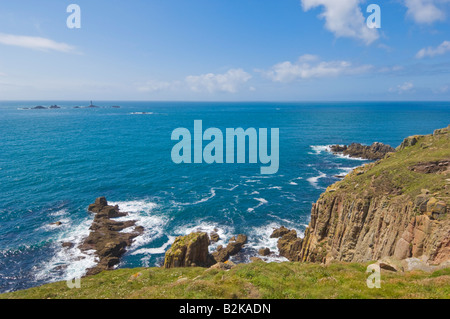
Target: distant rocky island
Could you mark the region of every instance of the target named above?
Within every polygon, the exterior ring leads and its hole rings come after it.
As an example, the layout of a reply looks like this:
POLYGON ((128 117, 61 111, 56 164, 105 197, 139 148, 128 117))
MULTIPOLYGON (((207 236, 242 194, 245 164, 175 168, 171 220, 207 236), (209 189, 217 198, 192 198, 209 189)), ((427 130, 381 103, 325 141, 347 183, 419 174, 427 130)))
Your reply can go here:
MULTIPOLYGON (((34 107, 28 108, 22 108, 20 109, 27 110, 50 110, 61 109, 62 107, 55 104, 56 105, 51 105, 48 107, 40 105, 34 107)), ((91 100, 90 105, 86 106, 74 106, 71 108, 78 109, 83 109, 87 108, 90 109, 97 108, 101 108, 100 106, 94 105, 92 101, 91 100)), ((118 109, 122 106, 114 105, 110 107, 113 108, 118 109)))

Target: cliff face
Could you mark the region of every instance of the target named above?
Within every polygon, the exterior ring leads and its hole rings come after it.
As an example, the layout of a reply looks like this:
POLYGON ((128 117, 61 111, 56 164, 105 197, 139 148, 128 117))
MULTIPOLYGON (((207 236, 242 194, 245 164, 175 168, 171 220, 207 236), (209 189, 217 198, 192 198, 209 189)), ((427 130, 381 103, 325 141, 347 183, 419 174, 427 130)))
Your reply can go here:
POLYGON ((377 162, 365 165, 357 169, 341 181, 329 187, 312 208, 310 224, 306 231, 297 260, 316 262, 329 262, 334 260, 350 262, 365 262, 391 256, 401 260, 411 257, 419 257, 431 264, 439 264, 450 259, 450 220, 449 216, 450 200, 450 127, 435 131, 433 135, 412 137, 405 140, 395 153, 390 153, 383 159, 377 162))

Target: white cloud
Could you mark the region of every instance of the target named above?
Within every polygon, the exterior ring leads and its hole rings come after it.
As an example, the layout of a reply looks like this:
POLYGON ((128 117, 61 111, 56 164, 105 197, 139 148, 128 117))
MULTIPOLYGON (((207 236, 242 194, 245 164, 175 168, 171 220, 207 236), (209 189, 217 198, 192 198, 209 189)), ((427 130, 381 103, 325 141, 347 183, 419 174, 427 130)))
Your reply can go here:
POLYGON ((241 69, 231 69, 223 74, 215 74, 211 73, 195 76, 193 75, 187 76, 185 80, 190 90, 197 92, 201 92, 206 91, 211 93, 220 91, 225 92, 234 93, 238 91, 239 86, 247 82, 251 77, 251 75, 241 69))
POLYGON ((158 81, 151 80, 138 87, 138 91, 143 92, 154 92, 161 91, 172 88, 174 86, 174 82, 158 81))
POLYGON ((345 61, 320 61, 319 57, 310 55, 303 55, 297 60, 299 61, 293 63, 289 61, 282 62, 275 65, 268 71, 262 72, 273 81, 276 82, 291 82, 300 79, 320 78, 329 77, 336 77, 342 75, 362 74, 373 68, 369 65, 357 66, 353 66, 351 62, 345 61))
POLYGON ((390 88, 389 91, 389 92, 401 94, 412 91, 414 88, 414 84, 411 82, 405 82, 404 84, 398 85, 394 88, 390 88))
POLYGON ((360 7, 361 0, 301 0, 304 11, 306 11, 323 5, 324 10, 320 15, 321 18, 325 19, 325 27, 338 37, 346 37, 355 38, 361 40, 367 44, 370 44, 379 38, 378 31, 367 26, 365 18, 360 7))
POLYGON ((423 24, 429 24, 433 23, 437 21, 441 21, 445 20, 446 16, 442 6, 443 5, 450 2, 450 0, 404 0, 405 5, 408 9, 407 13, 415 22, 423 24))
POLYGON ((432 47, 424 48, 422 49, 416 54, 416 58, 420 59, 426 57, 433 57, 437 55, 442 55, 446 53, 450 52, 450 41, 443 41, 439 46, 434 48, 432 47))
POLYGON ((60 42, 56 42, 50 39, 40 37, 22 36, 0 33, 0 43, 5 45, 22 47, 32 49, 46 51, 52 50, 62 52, 72 52, 76 49, 74 47, 65 43, 60 42))

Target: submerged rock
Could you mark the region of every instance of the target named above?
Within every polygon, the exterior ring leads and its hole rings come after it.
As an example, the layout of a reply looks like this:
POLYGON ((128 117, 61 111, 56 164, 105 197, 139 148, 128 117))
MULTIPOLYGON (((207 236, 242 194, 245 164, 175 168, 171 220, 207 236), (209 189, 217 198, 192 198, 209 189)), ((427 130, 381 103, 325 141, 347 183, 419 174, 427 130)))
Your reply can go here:
POLYGON ((60 221, 56 221, 58 222, 54 222, 49 225, 52 225, 57 226, 61 226, 62 224, 62 222, 60 221))

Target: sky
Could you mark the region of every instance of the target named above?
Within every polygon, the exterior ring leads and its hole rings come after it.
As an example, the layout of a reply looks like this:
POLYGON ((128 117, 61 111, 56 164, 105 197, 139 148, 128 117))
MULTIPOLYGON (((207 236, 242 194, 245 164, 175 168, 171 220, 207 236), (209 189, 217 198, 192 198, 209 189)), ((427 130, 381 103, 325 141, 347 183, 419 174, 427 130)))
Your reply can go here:
POLYGON ((253 101, 313 101, 450 100, 450 0, 172 0, 39 0, 1 0, 0 5, 0 100, 60 100, 253 101), (366 22, 371 13, 366 10, 372 3, 380 7, 381 28, 369 28, 366 22), (67 21, 72 12, 66 12, 71 3, 80 7, 80 28, 68 28, 67 21))

